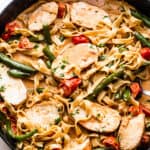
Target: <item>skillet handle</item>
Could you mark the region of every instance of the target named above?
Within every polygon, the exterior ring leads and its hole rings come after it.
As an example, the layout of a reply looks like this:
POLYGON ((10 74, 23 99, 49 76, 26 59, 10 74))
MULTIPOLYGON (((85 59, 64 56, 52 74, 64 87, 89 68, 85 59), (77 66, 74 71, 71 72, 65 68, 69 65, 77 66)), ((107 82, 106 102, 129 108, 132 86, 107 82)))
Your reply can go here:
POLYGON ((126 0, 128 3, 134 6, 145 14, 149 16, 150 18, 150 0, 126 0))
POLYGON ((38 0, 7 0, 9 1, 5 3, 5 7, 3 8, 4 7, 0 7, 1 11, 0 9, 0 35, 3 32, 5 24, 9 22, 15 18, 18 14, 27 8, 32 4, 38 0))

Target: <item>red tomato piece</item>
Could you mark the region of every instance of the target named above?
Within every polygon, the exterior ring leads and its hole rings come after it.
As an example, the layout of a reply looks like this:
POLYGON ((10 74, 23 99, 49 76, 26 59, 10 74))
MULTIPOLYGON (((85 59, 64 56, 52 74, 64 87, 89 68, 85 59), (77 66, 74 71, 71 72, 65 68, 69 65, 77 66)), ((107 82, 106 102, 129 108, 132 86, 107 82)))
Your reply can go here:
POLYGON ((119 144, 116 139, 115 137, 111 136, 110 136, 106 138, 101 142, 106 146, 110 146, 116 150, 119 150, 119 144))
POLYGON ((63 18, 65 15, 66 10, 66 6, 65 3, 61 2, 59 2, 58 5, 58 16, 57 14, 58 18, 63 18))
POLYGON ((10 33, 8 34, 13 34, 16 28, 21 28, 22 26, 22 24, 18 21, 14 21, 7 23, 5 27, 5 32, 10 33))
POLYGON ((128 111, 134 116, 136 116, 140 114, 141 112, 142 114, 142 108, 139 106, 130 106, 128 111))
POLYGON ((71 95, 81 83, 81 79, 77 78, 74 78, 70 79, 66 79, 61 82, 59 87, 62 87, 64 92, 64 96, 67 97, 71 95))
POLYGON ((146 144, 150 142, 150 136, 145 134, 142 136, 142 143, 145 144, 146 144))
POLYGON ((72 41, 76 46, 76 44, 85 43, 89 43, 90 41, 87 37, 83 35, 78 35, 80 36, 74 36, 72 37, 72 41))
POLYGON ((2 39, 6 41, 12 36, 8 33, 3 33, 2 35, 2 39))
POLYGON ((146 47, 144 48, 142 48, 141 51, 141 55, 144 59, 149 60, 150 60, 150 48, 146 47))
POLYGON ((18 47, 24 49, 30 49, 34 48, 34 44, 32 42, 31 43, 27 37, 22 37, 19 42, 19 43, 18 47))
POLYGON ((137 96, 142 90, 138 82, 135 82, 131 83, 130 87, 133 97, 136 98, 137 96))
POLYGON ((145 114, 145 115, 150 116, 150 109, 145 106, 142 104, 140 104, 140 106, 142 110, 145 114))

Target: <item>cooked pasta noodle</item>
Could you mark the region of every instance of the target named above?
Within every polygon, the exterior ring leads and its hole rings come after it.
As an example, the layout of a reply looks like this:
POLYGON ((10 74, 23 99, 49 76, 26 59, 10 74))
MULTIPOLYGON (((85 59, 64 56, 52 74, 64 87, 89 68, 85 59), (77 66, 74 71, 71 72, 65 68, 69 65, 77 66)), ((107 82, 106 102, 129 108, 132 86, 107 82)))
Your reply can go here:
MULTIPOLYGON (((135 37, 135 32, 141 33, 145 38, 149 38, 150 34, 150 29, 144 25, 142 21, 134 17, 131 13, 134 8, 124 1, 112 0, 99 0, 99 7, 95 6, 95 1, 90 1, 90 4, 84 1, 63 1, 65 2, 43 0, 38 2, 23 12, 13 21, 7 24, 0 40, 0 51, 8 56, 12 60, 30 67, 37 71, 33 73, 27 72, 21 68, 9 64, 4 60, 0 60, 2 64, 1 68, 6 67, 8 71, 14 68, 21 71, 21 75, 10 73, 7 78, 3 79, 0 85, 1 98, 0 111, 3 112, 8 120, 14 120, 12 130, 18 136, 28 133, 36 128, 37 132, 24 140, 16 141, 17 149, 28 150, 97 150, 94 148, 105 148, 110 147, 116 150, 127 150, 136 149, 143 141, 143 135, 150 139, 150 135, 147 125, 150 129, 150 113, 141 110, 145 103, 150 112, 150 104, 144 96, 138 98, 142 91, 141 86, 145 88, 142 82, 148 82, 150 77, 149 60, 144 59, 140 52, 143 47, 143 43, 135 37), (20 86, 21 82, 26 90, 23 91, 19 90, 15 87, 20 86), (16 94, 16 99, 9 98, 10 93, 16 94), (141 87, 130 87, 134 84, 139 85, 141 87), (16 76, 21 77, 21 79, 16 79, 16 76), (12 87, 7 91, 8 86, 12 87), (122 70, 119 75, 119 70, 122 70), (126 126, 124 121, 126 119, 126 126)), ((8 130, 5 124, 1 122, 3 129, 8 130)), ((0 80, 6 76, 2 75, 6 72, 2 71, 0 80)))

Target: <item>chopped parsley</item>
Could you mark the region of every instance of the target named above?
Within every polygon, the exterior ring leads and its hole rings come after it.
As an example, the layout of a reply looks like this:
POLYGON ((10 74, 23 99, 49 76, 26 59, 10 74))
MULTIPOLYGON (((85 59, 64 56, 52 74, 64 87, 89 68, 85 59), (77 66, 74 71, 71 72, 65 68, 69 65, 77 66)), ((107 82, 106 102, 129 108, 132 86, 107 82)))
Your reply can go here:
POLYGON ((45 62, 47 67, 50 69, 51 67, 51 62, 48 60, 45 62))
POLYGON ((118 48, 120 53, 121 53, 128 50, 127 46, 126 48, 125 45, 119 45, 117 46, 118 48))
POLYGON ((44 88, 37 88, 36 90, 39 94, 43 92, 44 88))
POLYGON ((94 49, 94 45, 92 43, 91 45, 90 43, 89 48, 94 49))
POLYGON ((62 43, 65 39, 66 38, 62 35, 60 35, 59 39, 62 43))
POLYGON ((110 68, 113 66, 114 62, 113 60, 112 62, 111 62, 106 66, 110 68))
POLYGON ((57 125, 61 120, 61 118, 59 117, 55 119, 55 124, 57 125))
POLYGON ((97 60, 102 61, 106 59, 106 55, 102 55, 97 58, 99 59, 97 60))
POLYGON ((63 69, 67 66, 64 64, 63 64, 61 65, 61 69, 63 69))
POLYGON ((64 77, 64 74, 62 73, 58 74, 61 76, 59 77, 64 77))
POLYGON ((79 112, 79 109, 76 109, 75 111, 71 113, 71 116, 73 116, 77 114, 79 114, 80 110, 79 112))
POLYGON ((70 64, 69 63, 67 60, 64 59, 63 58, 62 63, 66 64, 70 64))
POLYGON ((104 16, 103 19, 110 18, 108 16, 104 16))
POLYGON ((0 92, 4 92, 5 91, 5 87, 4 86, 0 86, 0 92))
POLYGON ((101 48, 107 46, 103 43, 102 43, 97 46, 101 48))
POLYGON ((34 49, 40 48, 39 47, 39 45, 37 44, 35 44, 34 49))
POLYGON ((102 115, 99 113, 96 115, 97 117, 98 118, 102 115))
POLYGON ((58 68, 57 67, 50 70, 52 70, 52 73, 55 73, 58 68))

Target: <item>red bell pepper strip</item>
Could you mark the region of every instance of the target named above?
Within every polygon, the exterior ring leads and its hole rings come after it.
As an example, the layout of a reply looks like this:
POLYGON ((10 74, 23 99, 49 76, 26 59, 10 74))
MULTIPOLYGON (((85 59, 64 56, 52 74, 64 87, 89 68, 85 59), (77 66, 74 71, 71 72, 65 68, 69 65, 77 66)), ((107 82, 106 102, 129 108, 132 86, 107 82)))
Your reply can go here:
POLYGON ((110 146, 116 150, 119 150, 119 144, 116 139, 115 137, 111 136, 107 137, 101 142, 106 146, 110 146))
POLYGON ((130 106, 128 111, 134 116, 136 116, 140 114, 141 112, 142 114, 142 108, 139 106, 130 106))
POLYGON ((58 18, 63 18, 65 15, 66 10, 66 6, 65 3, 61 2, 59 2, 58 5, 58 16, 57 14, 58 18))
POLYGON ((138 82, 135 82, 131 83, 130 87, 133 97, 136 98, 137 96, 142 90, 138 82))

